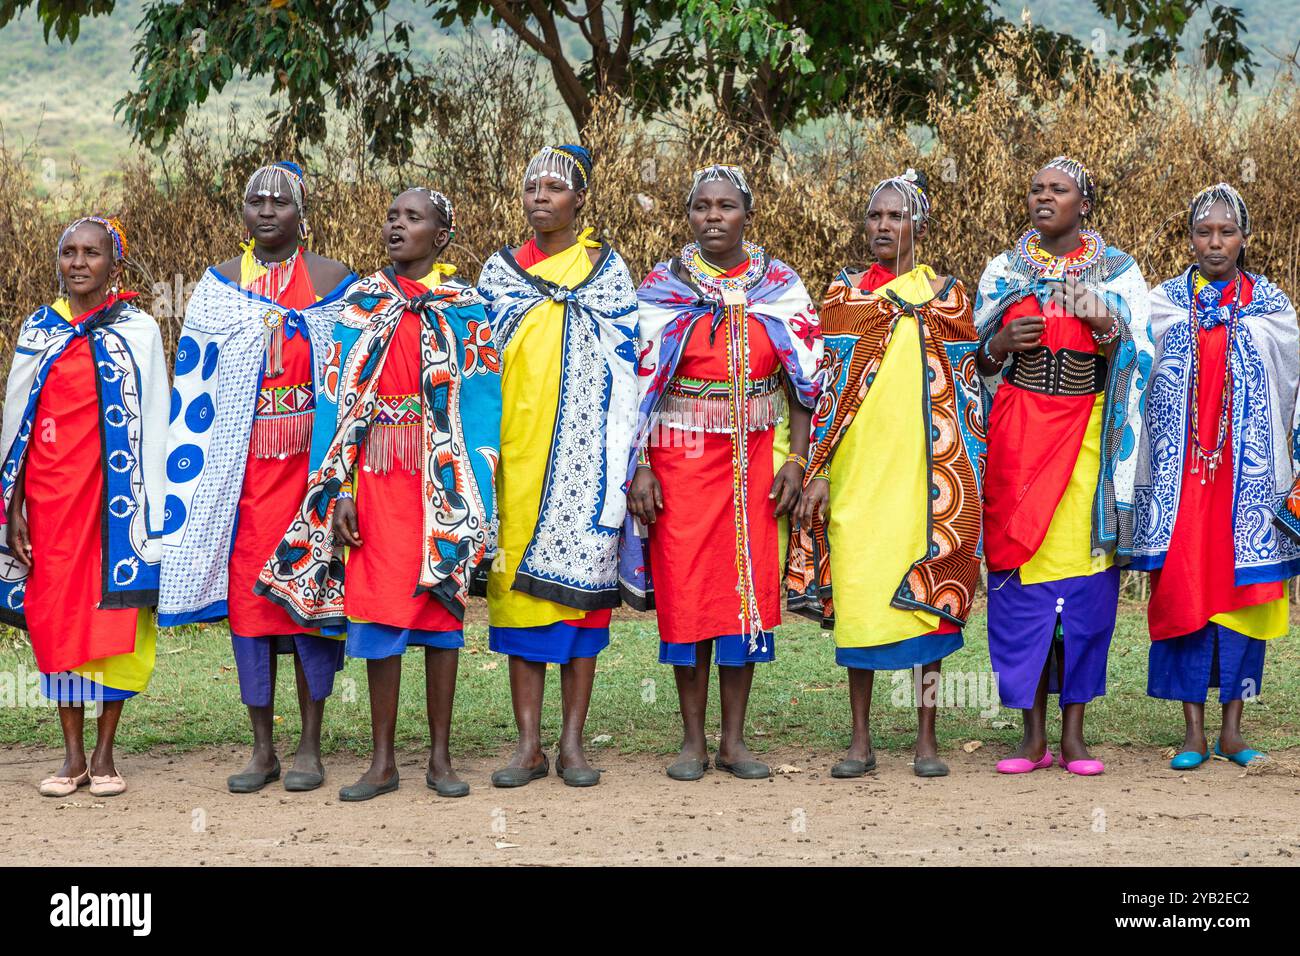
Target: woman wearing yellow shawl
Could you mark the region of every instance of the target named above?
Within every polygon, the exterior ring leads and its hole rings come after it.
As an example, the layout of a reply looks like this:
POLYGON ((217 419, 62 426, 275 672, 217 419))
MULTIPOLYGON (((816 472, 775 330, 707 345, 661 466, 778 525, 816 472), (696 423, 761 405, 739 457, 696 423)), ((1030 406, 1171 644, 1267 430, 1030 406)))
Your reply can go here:
POLYGON ((929 206, 924 177, 910 169, 905 175, 881 181, 873 190, 867 211, 867 235, 876 263, 859 275, 843 271, 829 288, 821 311, 825 350, 825 390, 814 421, 817 443, 810 456, 797 533, 791 542, 789 605, 834 628, 837 662, 849 669, 852 739, 846 758, 832 767, 832 777, 859 777, 876 767, 868 720, 875 670, 912 670, 919 723, 913 771, 920 777, 945 776, 949 769, 938 756, 934 729, 941 659, 962 646, 962 629, 978 582, 981 515, 979 476, 984 440, 971 305, 962 283, 915 262, 914 241, 924 235, 929 206))
POLYGON ((568 145, 544 148, 531 161, 523 179, 523 208, 535 236, 516 249, 504 248, 489 259, 478 282, 502 357, 501 451, 496 476, 498 551, 487 580, 491 649, 509 655, 511 689, 520 740, 512 761, 491 777, 495 787, 518 787, 549 773, 549 761, 541 748, 540 723, 546 664, 561 667, 563 719, 556 769, 569 786, 593 786, 600 777, 583 756, 582 736, 594 678, 596 656, 609 642, 610 609, 619 605, 617 565, 619 536, 626 506, 622 485, 635 425, 637 306, 634 285, 623 261, 608 244, 590 240, 590 227, 579 235, 574 221, 586 202, 593 163, 585 148, 568 145))

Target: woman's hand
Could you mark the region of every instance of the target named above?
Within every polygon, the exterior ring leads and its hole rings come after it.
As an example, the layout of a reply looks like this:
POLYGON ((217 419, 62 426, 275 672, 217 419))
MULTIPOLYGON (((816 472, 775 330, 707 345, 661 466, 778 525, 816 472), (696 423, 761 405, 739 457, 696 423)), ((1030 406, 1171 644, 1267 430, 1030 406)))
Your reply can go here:
POLYGON ((645 526, 653 524, 657 517, 656 512, 664 507, 661 484, 648 466, 642 466, 637 469, 627 495, 627 506, 630 513, 645 526))
POLYGON ((792 514, 799 503, 802 490, 803 469, 795 462, 787 462, 777 471, 768 499, 776 501, 775 516, 779 517, 786 514, 792 514))
POLYGON ((15 509, 11 507, 10 512, 7 516, 6 531, 6 543, 9 549, 19 561, 30 571, 33 566, 32 550, 27 522, 21 513, 21 509, 15 509))
POLYGON ((813 479, 803 491, 797 515, 798 523, 805 528, 811 528, 815 518, 819 518, 823 524, 828 521, 830 508, 829 499, 829 482, 823 479, 813 479))
POLYGON ((1060 293, 1060 304, 1064 312, 1083 321, 1096 331, 1102 333, 1109 331, 1115 318, 1111 316, 1107 307, 1103 301, 1073 276, 1068 276, 1065 281, 1060 293))
POLYGON ((1045 328, 1045 318, 1041 316, 1028 316, 1014 319, 1004 325, 994 336, 990 344, 994 359, 1000 364, 1012 353, 1025 351, 1038 347, 1041 343, 1041 338, 1045 328))
POLYGON ((359 547, 363 544, 359 534, 357 509, 353 498, 341 497, 336 501, 333 514, 332 527, 336 542, 340 542, 347 547, 359 547))

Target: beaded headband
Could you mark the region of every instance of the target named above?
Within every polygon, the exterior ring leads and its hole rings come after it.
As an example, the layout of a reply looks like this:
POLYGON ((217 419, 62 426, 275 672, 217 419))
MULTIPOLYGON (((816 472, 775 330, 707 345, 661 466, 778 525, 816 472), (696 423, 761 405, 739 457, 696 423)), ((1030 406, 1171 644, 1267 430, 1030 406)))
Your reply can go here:
POLYGON ((918 225, 927 221, 930 212, 931 204, 919 174, 911 166, 902 175, 884 179, 877 183, 871 192, 867 207, 884 188, 893 188, 901 194, 909 206, 912 221, 918 225))
POLYGON ((1041 168, 1046 169, 1055 169, 1065 173, 1073 180, 1085 198, 1095 202, 1096 189, 1094 180, 1086 166, 1081 161, 1062 155, 1054 158, 1041 168))
POLYGON ((542 148, 532 159, 526 169, 523 180, 523 187, 526 191, 531 183, 540 183, 541 179, 549 178, 562 182, 570 189, 584 189, 588 187, 590 175, 590 160, 585 150, 580 147, 568 146, 553 147, 548 145, 542 148))
POLYGON ((753 207, 753 194, 742 170, 738 165, 714 163, 700 168, 694 172, 691 186, 686 199, 686 206, 690 207, 700 186, 706 182, 725 181, 735 187, 742 194, 746 211, 753 207))
POLYGON ((126 259, 128 252, 128 245, 124 229, 119 220, 114 217, 87 216, 78 219, 71 223, 62 233, 57 245, 56 257, 61 255, 62 249, 66 241, 77 228, 86 223, 95 223, 101 225, 107 232, 111 241, 115 263, 126 259))
POLYGON ((1216 202, 1223 202, 1232 218, 1237 222, 1244 234, 1250 235, 1250 220, 1248 210, 1243 197, 1233 186, 1225 182, 1221 182, 1201 190, 1194 198, 1189 205, 1188 225, 1189 229, 1208 215, 1211 208, 1216 202))
POLYGON ((301 218, 305 213, 305 183, 301 167, 286 161, 268 165, 255 170, 247 182, 244 195, 249 196, 270 197, 279 198, 285 191, 292 199, 301 218))
POLYGON ((428 196, 431 202, 440 212, 444 216, 449 231, 448 244, 455 236, 455 218, 454 207, 450 199, 442 193, 425 186, 411 186, 408 191, 416 191, 424 193, 428 196))

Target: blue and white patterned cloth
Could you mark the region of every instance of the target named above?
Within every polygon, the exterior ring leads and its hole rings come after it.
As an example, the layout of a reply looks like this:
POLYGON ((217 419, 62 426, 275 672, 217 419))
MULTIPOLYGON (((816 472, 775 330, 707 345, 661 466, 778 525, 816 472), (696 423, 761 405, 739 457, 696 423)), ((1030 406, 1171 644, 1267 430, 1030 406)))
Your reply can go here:
MULTIPOLYGON (((160 332, 152 316, 122 300, 73 326, 50 307, 39 308, 20 328, 8 381, 0 446, 4 455, 0 484, 6 511, 32 437, 38 400, 52 364, 77 337, 89 336, 99 380, 104 482, 102 556, 104 586, 100 608, 150 607, 157 601, 165 484, 163 440, 167 410, 166 364, 160 332)), ((0 543, 0 621, 24 627, 23 607, 27 570, 0 543)))
POLYGON ((313 386, 319 388, 321 372, 330 349, 334 324, 343 306, 342 292, 356 277, 351 275, 320 301, 303 310, 288 309, 243 288, 209 268, 196 287, 188 305, 176 352, 166 462, 166 511, 159 604, 159 624, 165 626, 220 619, 226 615, 229 561, 255 409, 263 371, 265 318, 271 310, 281 315, 286 335, 307 334, 313 351, 313 386))
POLYGON ((552 448, 543 487, 537 529, 520 562, 513 587, 540 598, 584 610, 618 604, 618 547, 627 504, 623 482, 637 421, 637 358, 638 322, 636 288, 622 258, 605 243, 589 276, 574 288, 552 287, 520 267, 507 248, 487 260, 477 285, 484 300, 502 358, 527 313, 547 299, 565 303, 563 364, 552 448))
MULTIPOLYGON (((1238 310, 1238 325, 1231 352, 1232 387, 1231 456, 1234 506, 1235 586, 1276 581, 1300 573, 1300 547, 1274 525, 1274 512, 1291 488, 1297 465, 1293 439, 1300 382, 1300 337, 1295 310, 1286 295, 1266 277, 1249 274, 1253 285, 1251 300, 1238 310)), ((1136 529, 1133 568, 1154 571, 1163 565, 1177 517, 1187 448, 1191 342, 1190 314, 1197 267, 1193 267, 1154 288, 1150 295, 1155 358, 1135 486, 1136 529)), ((1196 296, 1197 325, 1208 329, 1227 322, 1228 310, 1214 285, 1205 285, 1196 296)))

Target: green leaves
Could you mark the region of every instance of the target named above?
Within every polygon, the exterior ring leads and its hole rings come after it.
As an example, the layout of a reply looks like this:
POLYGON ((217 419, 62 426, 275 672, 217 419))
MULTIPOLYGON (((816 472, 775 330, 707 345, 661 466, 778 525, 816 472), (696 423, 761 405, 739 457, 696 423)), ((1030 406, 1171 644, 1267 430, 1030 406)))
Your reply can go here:
MULTIPOLYGON (((141 143, 163 146, 212 89, 219 91, 237 74, 262 78, 288 101, 278 120, 309 141, 324 136, 327 109, 359 105, 372 128, 371 150, 398 161, 409 156, 412 125, 428 121, 438 100, 447 101, 454 78, 434 77, 411 49, 412 28, 474 28, 484 17, 546 55, 559 93, 580 127, 587 123, 596 94, 615 93, 644 116, 711 97, 719 108, 775 132, 838 111, 858 90, 873 89, 903 118, 923 122, 935 93, 960 104, 988 78, 989 38, 1010 24, 997 0, 854 0, 605 0, 425 0, 414 25, 392 16, 388 0, 255 0, 241 5, 209 0, 147 0, 134 59, 140 83, 117 107, 141 143)), ((1077 38, 1033 27, 1032 40, 1055 70, 1074 71, 1089 56, 1119 55, 1142 83, 1169 68, 1194 13, 1208 9, 1211 23, 1199 40, 1205 61, 1234 93, 1240 81, 1253 82, 1255 70, 1240 9, 1206 0, 1092 0, 1123 37, 1093 39, 1090 53, 1077 38)), ((115 0, 0 0, 0 27, 33 5, 48 37, 75 42, 82 17, 112 14, 115 0)))

